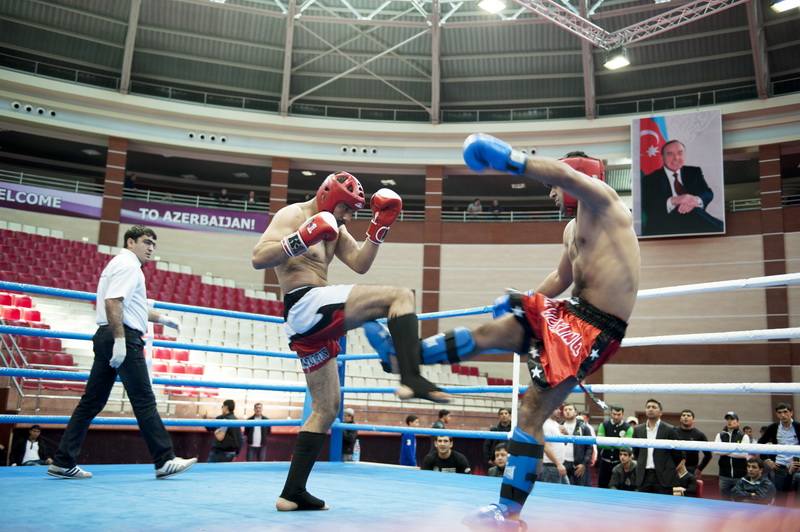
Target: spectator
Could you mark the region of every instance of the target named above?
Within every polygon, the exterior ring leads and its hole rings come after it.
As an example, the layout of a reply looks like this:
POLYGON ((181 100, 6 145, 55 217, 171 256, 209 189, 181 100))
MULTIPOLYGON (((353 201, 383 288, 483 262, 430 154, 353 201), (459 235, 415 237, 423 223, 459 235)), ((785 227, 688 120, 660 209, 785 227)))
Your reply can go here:
MULTIPOLYGON (((694 427, 695 419, 695 415, 691 409, 684 409, 681 413, 680 422, 680 426, 676 428, 676 435, 678 440, 685 441, 708 441, 706 435, 701 431, 694 427)), ((714 454, 710 451, 703 451, 703 458, 701 463, 699 457, 700 451, 694 450, 685 450, 686 461, 685 464, 687 470, 694 475, 696 479, 700 479, 703 471, 710 462, 714 454)))
POLYGON ((746 435, 747 435, 751 442, 751 443, 755 443, 757 442, 757 438, 755 438, 753 434, 752 429, 750 426, 745 426, 742 428, 742 432, 746 435))
POLYGON ((42 431, 40 425, 35 424, 30 427, 28 437, 24 439, 22 438, 15 438, 12 448, 11 465, 27 466, 50 465, 54 462, 47 452, 45 442, 40 437, 42 431))
MULTIPOLYGON (((438 412, 438 419, 432 424, 431 428, 438 429, 445 429, 451 418, 451 412, 446 409, 440 409, 438 412)), ((431 448, 428 454, 435 452, 436 448, 436 436, 431 436, 431 448)))
MULTIPOLYGON (((731 491, 734 485, 746 474, 748 453, 721 452, 719 460, 719 482, 720 496, 722 500, 731 500, 731 491)), ((728 442, 749 444, 750 442, 746 435, 738 429, 739 425, 739 416, 734 412, 730 411, 725 414, 726 425, 725 429, 716 436, 715 442, 728 442)))
MULTIPOLYGON (((664 449, 645 448, 637 447, 634 452, 634 456, 637 462, 636 473, 636 479, 637 491, 672 495, 673 489, 677 482, 676 465, 683 457, 681 451, 671 451, 664 449)), ((646 403, 645 411, 647 419, 646 423, 638 425, 634 428, 633 437, 651 440, 658 439, 676 439, 673 426, 660 420, 663 413, 662 403, 654 399, 649 399, 646 403)))
POLYGON ((97 286, 96 301, 96 321, 98 328, 93 337, 94 360, 85 391, 71 417, 47 474, 60 478, 89 479, 93 476, 76 465, 77 457, 92 420, 105 406, 115 381, 119 377, 128 395, 155 467, 156 479, 162 479, 184 472, 197 462, 197 458, 183 459, 175 456, 171 440, 158 412, 143 351, 144 345, 142 337, 147 331, 147 322, 152 320, 180 331, 180 320, 148 310, 145 281, 142 266, 149 260, 156 247, 156 233, 148 227, 136 225, 127 230, 123 239, 124 247, 104 268, 97 286))
MULTIPOLYGON (((589 470, 592 454, 592 445, 588 444, 577 444, 570 443, 566 444, 564 465, 566 469, 570 484, 589 486, 591 479, 590 470, 589 470)), ((562 408, 564 420, 561 424, 566 430, 563 434, 578 436, 592 436, 591 431, 588 425, 581 420, 577 418, 577 410, 573 404, 567 402, 562 408)))
MULTIPOLYGON (((214 439, 211 446, 211 451, 208 458, 208 463, 227 462, 232 462, 240 450, 242 445, 241 428, 233 426, 222 426, 220 427, 206 427, 206 430, 214 433, 214 439)), ((221 408, 222 414, 216 417, 216 419, 237 419, 234 414, 235 406, 235 401, 228 399, 223 402, 221 408)), ((204 420, 206 416, 204 413, 204 420)))
POLYGON ((247 204, 250 205, 255 205, 258 203, 258 199, 256 196, 255 191, 251 190, 248 194, 244 199, 247 204))
POLYGON ((505 442, 500 442, 495 445, 493 462, 496 464, 489 468, 486 476, 495 477, 503 477, 509 454, 507 450, 507 446, 505 442))
POLYGON ((731 496, 733 501, 757 504, 771 505, 774 500, 776 495, 776 488, 766 475, 764 475, 764 463, 760 458, 752 457, 747 460, 747 476, 738 480, 731 490, 731 496))
MULTIPOLYGON (((633 433, 633 428, 627 422, 623 421, 624 413, 624 408, 618 404, 610 405, 611 419, 605 421, 599 425, 597 433, 598 437, 630 438, 633 433)), ((600 461, 598 477, 598 487, 608 489, 613 469, 620 463, 618 447, 610 446, 599 446, 600 452, 600 461)))
POLYGON ((638 419, 634 416, 629 416, 626 420, 627 423, 632 427, 634 427, 638 425, 638 419))
POLYGON ((482 213, 482 206, 480 201, 477 197, 471 204, 469 204, 466 211, 468 215, 476 216, 482 213))
POLYGON ((453 444, 453 439, 449 436, 436 436, 435 451, 427 455, 423 460, 421 470, 428 470, 454 473, 471 474, 471 469, 465 456, 457 451, 452 450, 453 444))
POLYGON ((222 203, 228 203, 230 200, 230 196, 229 196, 227 188, 222 188, 219 193, 218 193, 214 196, 216 200, 222 203))
MULTIPOLYGON (((498 411, 498 423, 490 428, 490 431, 497 432, 509 432, 511 429, 511 413, 509 408, 500 408, 498 411)), ((490 439, 485 439, 483 447, 485 462, 493 465, 494 451, 498 440, 490 439)))
POLYGON ((686 468, 686 460, 685 458, 680 461, 676 467, 677 481, 675 487, 673 487, 673 495, 680 496, 693 497, 697 497, 697 478, 686 468))
MULTIPOLYGON (((412 466, 417 467, 416 451, 417 447, 416 435, 411 433, 401 433, 400 465, 412 466)), ((419 427, 421 423, 417 415, 409 414, 405 420, 408 427, 419 427)))
POLYGON ((495 199, 492 203, 491 207, 489 208, 489 212, 492 214, 494 218, 499 218, 504 211, 504 208, 500 205, 499 201, 495 199))
MULTIPOLYGON (((567 471, 564 465, 566 444, 561 442, 550 442, 546 441, 544 447, 544 455, 542 461, 542 467, 538 475, 538 481, 543 482, 562 484, 569 484, 567 471)), ((560 436, 562 432, 557 420, 559 409, 555 408, 551 413, 550 416, 543 424, 543 432, 545 437, 552 436, 560 436)))
MULTIPOLYGON (((775 412, 779 421, 768 426, 758 442, 759 444, 800 445, 800 423, 793 421, 793 410, 790 404, 782 402, 776 405, 775 412)), ((792 464, 792 455, 785 454, 769 455, 762 452, 761 457, 766 465, 771 469, 773 476, 772 480, 777 490, 777 496, 783 504, 786 496, 791 489, 792 475, 789 474, 789 469, 792 464)))
POLYGON ((609 489, 614 489, 628 491, 636 491, 636 472, 637 462, 632 459, 632 449, 629 447, 622 447, 617 451, 621 462, 613 468, 611 478, 609 482, 609 489))
MULTIPOLYGON (((244 430, 247 441, 247 461, 266 461, 267 437, 271 432, 271 427, 267 426, 247 426, 244 430)), ((254 406, 254 415, 246 419, 249 420, 265 420, 270 419, 263 415, 263 405, 257 402, 254 406)))
MULTIPOLYGON (((584 422, 588 427, 592 437, 595 438, 596 436, 596 432, 590 421, 590 415, 587 410, 583 410, 578 413, 577 418, 584 422)), ((596 444, 592 444, 592 454, 590 462, 590 468, 594 467, 596 463, 598 455, 598 449, 596 444)), ((587 485, 591 485, 591 478, 589 478, 589 484, 587 485)))
MULTIPOLYGON (((342 461, 347 462, 353 461, 354 448, 358 433, 358 430, 344 430, 342 433, 342 461)), ((351 408, 345 408, 343 412, 343 423, 354 423, 354 410, 351 408)))
POLYGON ((138 190, 137 185, 137 175, 132 173, 127 176, 124 181, 124 189, 129 190, 136 191, 138 190))

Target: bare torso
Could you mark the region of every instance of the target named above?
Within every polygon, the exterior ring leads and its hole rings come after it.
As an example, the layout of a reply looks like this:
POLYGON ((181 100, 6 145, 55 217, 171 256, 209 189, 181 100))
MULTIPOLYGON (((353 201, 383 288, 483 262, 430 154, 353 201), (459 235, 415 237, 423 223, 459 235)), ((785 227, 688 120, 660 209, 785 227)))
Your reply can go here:
POLYGON ((573 296, 582 298, 601 310, 628 322, 637 296, 640 276, 640 252, 629 209, 621 201, 617 200, 601 213, 579 208, 576 218, 567 225, 564 234, 564 243, 567 248, 573 274, 573 296))

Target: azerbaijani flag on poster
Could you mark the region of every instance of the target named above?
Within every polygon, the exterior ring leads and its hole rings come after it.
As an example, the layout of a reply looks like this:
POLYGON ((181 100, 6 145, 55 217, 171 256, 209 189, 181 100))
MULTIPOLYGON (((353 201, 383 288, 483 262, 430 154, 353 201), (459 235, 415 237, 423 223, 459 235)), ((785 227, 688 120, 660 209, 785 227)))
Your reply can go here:
POLYGON ((640 154, 640 168, 642 176, 650 174, 663 166, 663 163, 660 152, 661 147, 665 144, 667 137, 665 118, 661 117, 647 118, 641 119, 639 124, 640 138, 639 142, 640 154))

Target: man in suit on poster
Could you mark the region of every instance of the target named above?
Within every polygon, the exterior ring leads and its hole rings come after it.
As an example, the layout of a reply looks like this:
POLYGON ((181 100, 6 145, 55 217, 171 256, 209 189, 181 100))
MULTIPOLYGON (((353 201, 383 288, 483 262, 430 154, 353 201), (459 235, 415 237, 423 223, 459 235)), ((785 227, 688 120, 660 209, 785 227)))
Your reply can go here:
POLYGON ((684 166, 686 149, 683 143, 677 140, 671 140, 664 144, 660 150, 664 166, 642 178, 643 235, 703 233, 718 233, 724 230, 723 222, 705 211, 715 196, 704 177, 701 168, 692 166, 684 166))

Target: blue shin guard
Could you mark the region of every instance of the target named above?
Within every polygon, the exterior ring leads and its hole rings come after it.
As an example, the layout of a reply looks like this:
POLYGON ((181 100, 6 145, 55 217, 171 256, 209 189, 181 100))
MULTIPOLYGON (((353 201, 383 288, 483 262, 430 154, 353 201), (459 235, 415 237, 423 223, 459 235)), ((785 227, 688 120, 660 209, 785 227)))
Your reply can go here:
POLYGON ((462 357, 474 351, 476 345, 470 330, 464 327, 457 327, 453 330, 438 334, 422 340, 422 364, 455 364, 462 362, 462 357))
POLYGON ((502 482, 499 503, 507 508, 509 517, 517 519, 527 498, 533 487, 536 477, 537 460, 543 457, 544 446, 540 444, 530 435, 516 426, 507 445, 509 455, 502 482))
MULTIPOLYGON (((440 363, 449 364, 460 363, 462 356, 472 352, 475 348, 475 341, 469 329, 462 327, 457 327, 451 331, 435 335, 426 339, 422 340, 422 347, 421 364, 436 364, 440 363)), ((370 344, 379 356, 383 369, 388 373, 400 373, 395 348, 388 328, 383 324, 373 321, 368 321, 363 324, 365 335, 370 344)))

